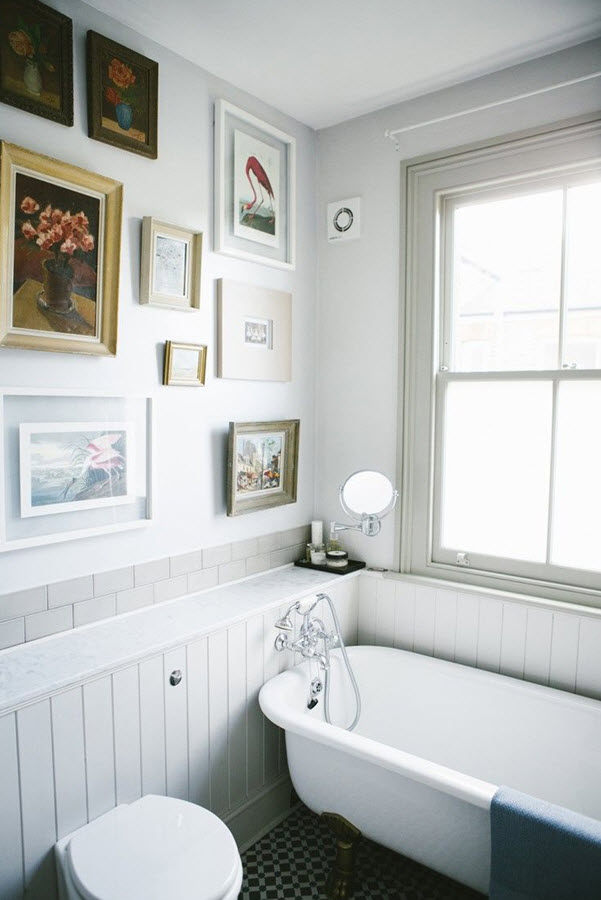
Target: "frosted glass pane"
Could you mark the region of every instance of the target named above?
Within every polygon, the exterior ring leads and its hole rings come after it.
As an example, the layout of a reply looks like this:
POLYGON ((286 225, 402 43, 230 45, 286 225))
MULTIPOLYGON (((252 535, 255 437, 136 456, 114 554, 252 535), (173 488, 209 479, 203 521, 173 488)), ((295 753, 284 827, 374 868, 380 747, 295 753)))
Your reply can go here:
POLYGON ((572 188, 567 191, 566 302, 567 306, 566 327, 566 342, 563 361, 569 364, 574 363, 580 368, 601 368, 601 262, 599 216, 601 208, 601 181, 572 188))
POLYGON ((523 370, 558 368, 558 358, 563 200, 561 189, 458 207, 455 211, 453 233, 452 334, 452 369, 459 371, 480 371, 523 370))
POLYGON ((601 382, 579 381, 560 384, 559 390, 557 420, 554 509, 551 554, 551 563, 601 572, 601 382))
POLYGON ((546 556, 552 405, 552 382, 455 382, 447 385, 442 488, 442 546, 456 550, 533 561, 544 561, 546 556))

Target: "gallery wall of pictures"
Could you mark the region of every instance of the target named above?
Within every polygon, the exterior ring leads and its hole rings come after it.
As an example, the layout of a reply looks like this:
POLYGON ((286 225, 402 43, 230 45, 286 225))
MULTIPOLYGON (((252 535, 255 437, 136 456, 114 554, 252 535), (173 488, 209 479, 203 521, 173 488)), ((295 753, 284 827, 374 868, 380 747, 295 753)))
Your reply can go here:
MULTIPOLYGON (((307 197, 297 211, 296 194, 297 165, 313 174, 314 136, 307 130, 76 0, 63 0, 60 11, 39 0, 6 0, 0 25, 0 376, 4 414, 2 483, 8 518, 1 524, 0 548, 57 544, 55 560, 35 556, 53 572, 62 559, 61 577, 70 575, 72 558, 57 545, 68 539, 155 524, 129 541, 129 551, 107 538, 107 567, 155 555, 157 549, 185 550, 193 528, 215 541, 249 535, 227 524, 227 439, 229 422, 304 420, 303 441, 311 442, 314 395, 311 381, 293 368, 296 354, 310 365, 314 317, 314 209, 307 197), (112 502, 86 505, 93 496, 75 494, 81 473, 70 472, 74 487, 57 487, 61 503, 39 504, 31 493, 39 442, 52 459, 68 446, 79 460, 96 443, 114 464, 99 468, 93 493, 106 491, 112 502), (156 407, 158 447, 143 439, 113 404, 131 397, 164 398, 156 407), (147 459, 128 466, 129 477, 179 484, 150 514, 152 491, 137 486, 135 496, 116 481, 124 450, 136 446, 136 455, 147 449, 147 459), (77 390, 79 399, 69 414, 67 401, 37 399, 42 407, 65 406, 40 418, 15 399, 8 385, 27 386, 33 398, 77 390), (232 368, 232 350, 239 341, 248 353, 232 368), (220 307, 217 284, 227 274, 226 302, 220 307), (297 260, 296 240, 299 223, 304 238, 302 255, 297 260), (269 389, 274 380, 286 383, 276 397, 269 389), (206 504, 206 493, 215 482, 223 484, 206 504), (191 113, 188 96, 194 93, 197 108, 191 113), (196 461, 190 437, 203 456, 196 461), (104 409, 97 397, 111 398, 104 409)), ((261 471, 245 490, 261 494, 253 530, 257 534, 310 519, 313 472, 302 456, 296 470, 301 492, 281 505, 280 488, 261 471)), ((19 587, 19 566, 2 553, 0 567, 8 588, 19 587)), ((94 553, 81 543, 76 570, 94 553)))

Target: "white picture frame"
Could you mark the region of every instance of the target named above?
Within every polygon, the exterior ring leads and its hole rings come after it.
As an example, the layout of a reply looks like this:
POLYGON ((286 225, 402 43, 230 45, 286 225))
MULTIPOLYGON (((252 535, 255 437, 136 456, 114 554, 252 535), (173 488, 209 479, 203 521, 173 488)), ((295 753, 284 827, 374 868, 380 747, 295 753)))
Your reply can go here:
POLYGON ((154 433, 153 402, 151 396, 64 389, 24 388, 0 388, 0 553, 144 527, 153 523, 156 510, 153 459, 154 433), (52 514, 29 514, 27 502, 21 507, 21 425, 30 426, 31 430, 53 428, 64 431, 99 426, 98 431, 117 425, 130 431, 130 480, 125 499, 109 497, 109 502, 54 510, 52 514))
POLYGON ((142 223, 141 263, 140 278, 140 304, 187 311, 198 310, 200 305, 202 248, 202 233, 160 221, 152 217, 144 217, 142 223))
POLYGON ((292 294, 227 279, 218 279, 218 378, 286 382, 292 379, 292 294))
POLYGON ((214 242, 216 252, 284 269, 295 269, 296 235, 296 138, 252 115, 225 100, 217 100, 215 106, 215 231, 214 242))

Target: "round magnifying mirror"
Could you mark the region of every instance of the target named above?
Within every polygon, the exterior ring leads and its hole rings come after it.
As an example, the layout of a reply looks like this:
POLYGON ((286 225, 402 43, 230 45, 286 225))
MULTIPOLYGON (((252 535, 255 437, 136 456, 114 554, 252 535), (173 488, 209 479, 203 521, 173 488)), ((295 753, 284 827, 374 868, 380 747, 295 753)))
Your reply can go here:
POLYGON ((350 515, 360 518, 363 514, 376 515, 386 512, 395 499, 395 491, 389 479, 382 473, 370 470, 361 470, 351 475, 344 483, 341 488, 340 493, 342 504, 350 515))

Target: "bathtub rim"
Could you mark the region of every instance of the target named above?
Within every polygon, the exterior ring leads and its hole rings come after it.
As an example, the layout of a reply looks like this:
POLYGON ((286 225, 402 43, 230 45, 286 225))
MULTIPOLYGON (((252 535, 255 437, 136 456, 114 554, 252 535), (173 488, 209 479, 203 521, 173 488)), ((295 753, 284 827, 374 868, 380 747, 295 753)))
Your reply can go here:
MULTIPOLYGON (((286 686, 301 679, 305 682, 309 661, 304 661, 270 679, 260 688, 259 699, 261 709, 268 719, 286 731, 318 742, 398 774, 475 806, 488 810, 499 786, 388 745, 371 738, 346 731, 339 727, 313 718, 304 706, 300 713, 283 699, 286 686)), ((458 668, 471 679, 505 683, 507 687, 560 703, 600 711, 600 701, 523 680, 398 648, 369 645, 359 645, 347 648, 351 658, 359 649, 372 652, 397 653, 417 658, 427 666, 458 668)))

